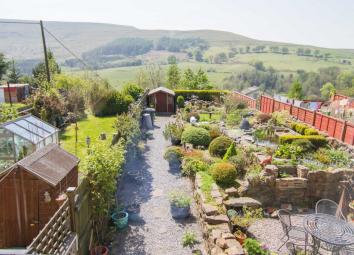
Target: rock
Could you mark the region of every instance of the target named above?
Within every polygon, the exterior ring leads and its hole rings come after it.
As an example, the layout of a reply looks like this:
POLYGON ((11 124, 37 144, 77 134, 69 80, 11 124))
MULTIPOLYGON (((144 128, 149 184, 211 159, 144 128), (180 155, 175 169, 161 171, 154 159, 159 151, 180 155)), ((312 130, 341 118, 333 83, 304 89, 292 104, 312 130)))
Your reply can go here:
POLYGON ((274 165, 266 165, 264 168, 264 172, 265 176, 274 175, 272 176, 278 177, 278 167, 274 165))
POLYGON ((202 207, 203 212, 208 216, 213 215, 217 215, 218 213, 218 208, 215 206, 208 204, 202 203, 201 207, 202 207))
POLYGON ((211 239, 213 243, 215 243, 217 239, 221 237, 222 233, 223 232, 219 229, 212 229, 211 234, 210 232, 209 238, 211 239))
POLYGON ((227 246, 226 240, 223 238, 218 238, 216 241, 216 245, 223 249, 229 248, 227 246))
POLYGON ((223 238, 226 240, 227 239, 233 239, 236 237, 234 235, 229 232, 225 232, 227 233, 222 233, 221 236, 223 238))
POLYGON ((219 248, 221 247, 216 246, 213 248, 212 249, 210 254, 213 255, 226 255, 226 253, 224 253, 223 249, 219 248))
POLYGON ((237 241, 238 245, 231 247, 227 249, 225 250, 227 251, 225 251, 227 255, 244 255, 245 253, 241 245, 240 245, 237 241))
POLYGON ((223 198, 221 197, 217 197, 219 198, 214 198, 214 202, 219 206, 219 205, 223 205, 223 198))
POLYGON ((225 201, 224 202, 225 206, 229 208, 241 208, 244 206, 257 208, 262 206, 262 204, 258 201, 252 198, 248 197, 241 197, 237 198, 231 198, 225 201))
POLYGON ((281 209, 285 209, 291 211, 292 211, 292 205, 287 203, 283 203, 282 205, 281 203, 281 209))
POLYGON ((309 172, 309 168, 302 165, 298 165, 297 168, 297 176, 300 178, 307 178, 309 172))
POLYGON ((229 248, 234 247, 240 245, 238 241, 237 241, 235 237, 232 239, 227 239, 225 240, 226 244, 227 247, 225 248, 229 248))
POLYGON ((222 196, 219 190, 211 190, 210 195, 211 193, 211 195, 214 199, 219 198, 221 197, 222 199, 222 196))
POLYGON ((204 220, 208 223, 214 225, 224 223, 228 223, 229 221, 228 217, 225 215, 219 215, 215 216, 205 216, 204 220))
POLYGON ((238 192, 236 188, 234 187, 229 188, 225 189, 225 193, 230 196, 237 196, 238 194, 238 192))

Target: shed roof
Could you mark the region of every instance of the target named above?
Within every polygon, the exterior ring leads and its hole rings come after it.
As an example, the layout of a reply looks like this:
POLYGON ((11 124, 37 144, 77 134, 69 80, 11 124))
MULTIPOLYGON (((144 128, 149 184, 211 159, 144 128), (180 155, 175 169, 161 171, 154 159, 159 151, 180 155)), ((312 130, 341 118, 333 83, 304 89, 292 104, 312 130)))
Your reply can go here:
POLYGON ((148 95, 150 95, 161 91, 172 95, 175 95, 175 92, 167 88, 163 87, 160 87, 153 89, 150 91, 149 91, 148 95))
POLYGON ((52 143, 38 150, 16 163, 29 172, 51 185, 55 186, 76 166, 77 166, 80 160, 78 158, 62 149, 56 144, 52 143))
POLYGON ((27 115, 5 123, 0 126, 0 127, 5 129, 29 141, 34 144, 37 144, 46 138, 59 131, 57 128, 32 115, 27 115))

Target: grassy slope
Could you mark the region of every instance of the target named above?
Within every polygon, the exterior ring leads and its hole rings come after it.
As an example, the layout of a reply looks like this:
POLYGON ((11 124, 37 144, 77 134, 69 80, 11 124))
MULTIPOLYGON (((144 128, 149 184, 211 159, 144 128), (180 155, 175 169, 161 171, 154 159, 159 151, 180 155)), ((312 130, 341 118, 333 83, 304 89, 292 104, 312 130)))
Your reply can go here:
POLYGON ((66 130, 60 134, 60 139, 62 147, 66 150, 78 156, 82 161, 85 155, 87 146, 86 143, 86 138, 88 135, 91 139, 91 144, 95 143, 98 139, 100 133, 106 133, 109 140, 112 138, 114 131, 113 125, 116 118, 114 117, 96 117, 92 115, 88 115, 87 118, 78 122, 78 144, 76 149, 75 146, 75 125, 73 124, 66 128, 66 130))

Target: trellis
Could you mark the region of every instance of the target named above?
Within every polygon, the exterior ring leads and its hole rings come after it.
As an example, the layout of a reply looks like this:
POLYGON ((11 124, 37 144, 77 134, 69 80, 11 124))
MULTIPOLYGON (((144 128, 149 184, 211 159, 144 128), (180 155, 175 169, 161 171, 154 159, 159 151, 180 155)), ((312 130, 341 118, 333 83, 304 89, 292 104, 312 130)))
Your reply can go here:
POLYGON ((70 211, 69 200, 67 199, 41 231, 29 246, 28 251, 32 254, 54 254, 52 255, 61 254, 75 254, 77 251, 77 239, 76 234, 72 232, 71 227, 70 211))

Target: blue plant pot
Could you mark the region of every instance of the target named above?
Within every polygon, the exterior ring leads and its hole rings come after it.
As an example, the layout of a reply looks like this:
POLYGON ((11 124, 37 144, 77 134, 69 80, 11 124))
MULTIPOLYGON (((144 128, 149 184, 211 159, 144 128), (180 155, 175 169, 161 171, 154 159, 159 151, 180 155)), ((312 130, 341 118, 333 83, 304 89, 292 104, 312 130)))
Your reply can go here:
POLYGON ((128 222, 129 214, 126 212, 115 212, 117 213, 113 213, 111 217, 114 222, 115 226, 116 224, 117 229, 121 229, 125 228, 128 224, 128 222))
POLYGON ((187 218, 190 214, 190 206, 186 207, 177 207, 173 205, 170 205, 170 209, 172 217, 175 219, 183 219, 187 218))

